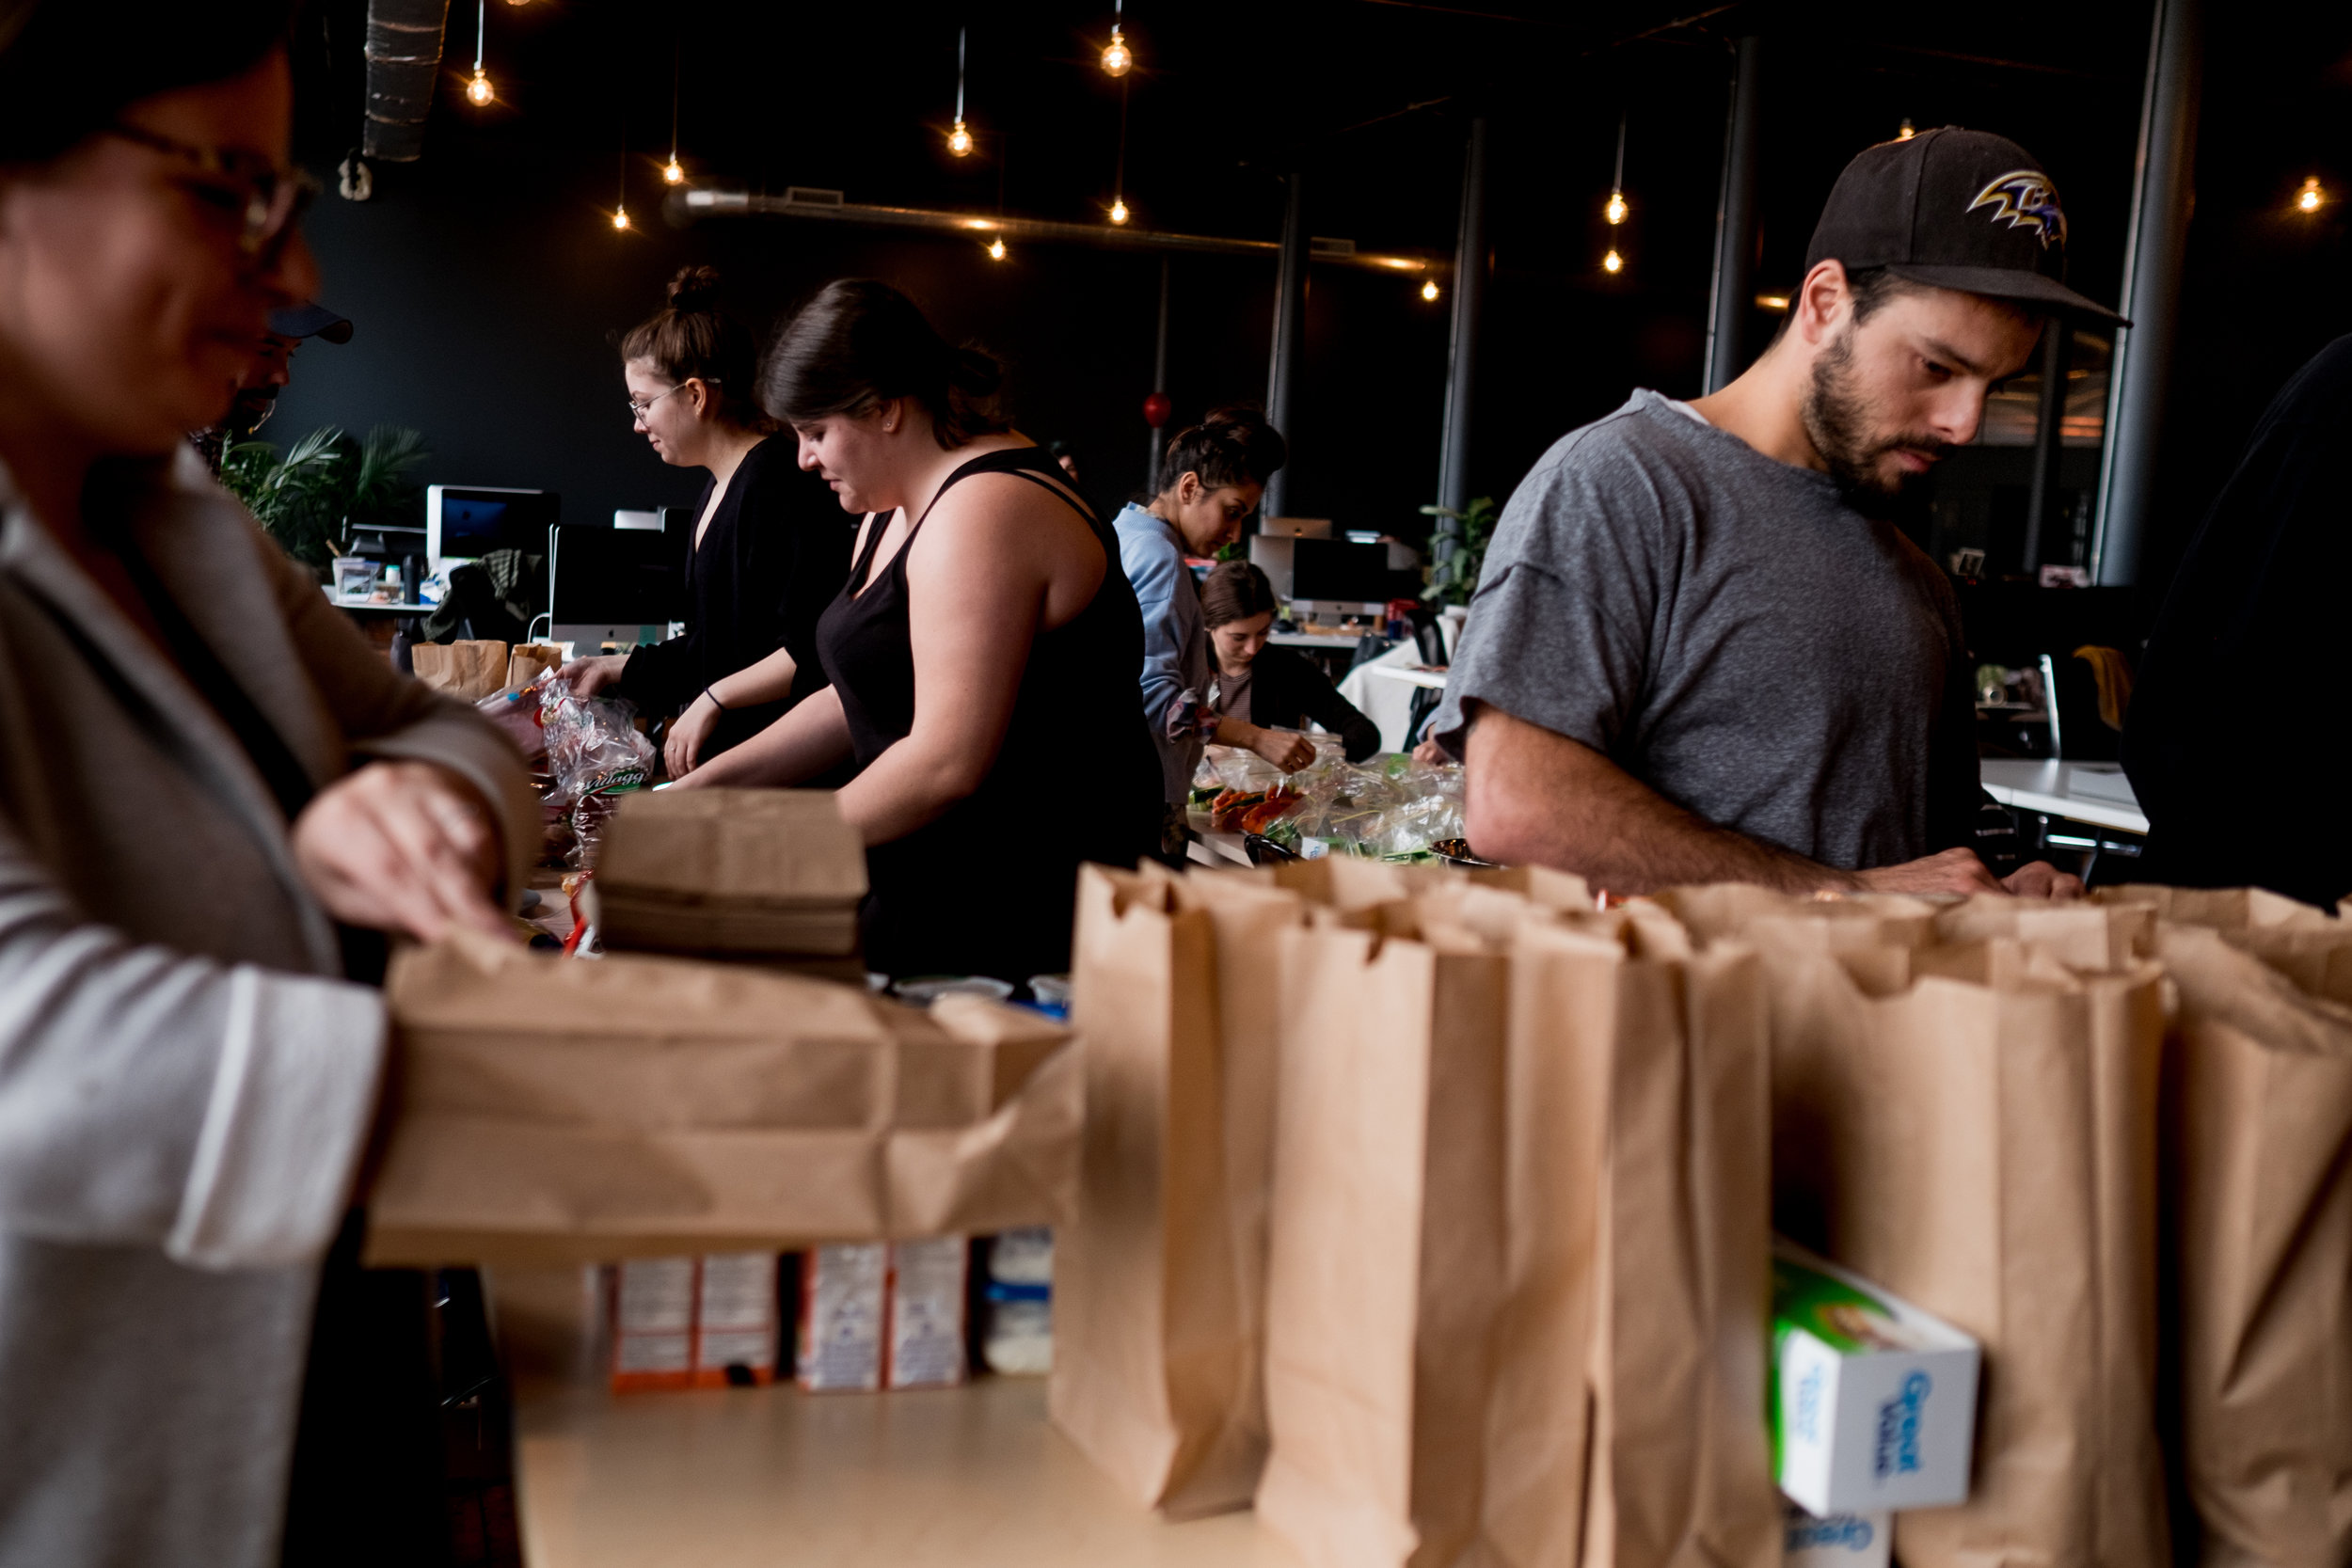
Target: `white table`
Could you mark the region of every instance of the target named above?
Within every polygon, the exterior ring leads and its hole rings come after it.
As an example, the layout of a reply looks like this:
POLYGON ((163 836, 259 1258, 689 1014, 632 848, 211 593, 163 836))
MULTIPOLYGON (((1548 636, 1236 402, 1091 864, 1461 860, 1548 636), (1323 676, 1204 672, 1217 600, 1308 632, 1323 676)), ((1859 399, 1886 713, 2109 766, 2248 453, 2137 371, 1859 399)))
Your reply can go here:
POLYGON ((2150 826, 2119 763, 1988 758, 1979 763, 1984 789, 2004 805, 2137 834, 2146 834, 2150 826))
POLYGON ((1244 1513, 1168 1525, 1130 1501, 1047 1422, 1043 1379, 985 1378, 964 1388, 874 1394, 803 1394, 789 1386, 610 1395, 601 1385, 579 1272, 493 1271, 487 1280, 515 1390, 517 1504, 529 1568, 1302 1568, 1299 1557, 1244 1513))
POLYGON ((1338 691, 1379 729, 1383 752, 1406 751, 1405 741, 1416 689, 1443 689, 1446 677, 1443 672, 1419 670, 1422 656, 1415 643, 1407 641, 1351 671, 1338 685, 1338 691))

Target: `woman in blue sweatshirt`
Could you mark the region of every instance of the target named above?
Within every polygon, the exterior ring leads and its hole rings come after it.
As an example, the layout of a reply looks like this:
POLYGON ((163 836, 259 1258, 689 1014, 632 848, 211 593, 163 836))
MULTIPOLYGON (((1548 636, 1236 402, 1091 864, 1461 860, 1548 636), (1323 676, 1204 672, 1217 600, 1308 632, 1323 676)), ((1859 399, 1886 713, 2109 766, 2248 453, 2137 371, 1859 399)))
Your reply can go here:
POLYGON ((1286 443, 1260 413, 1248 408, 1220 409, 1173 437, 1161 470, 1168 482, 1146 507, 1129 503, 1115 519, 1122 564, 1142 610, 1145 636, 1140 685, 1147 721, 1160 754, 1167 816, 1163 852, 1181 854, 1184 801, 1207 740, 1249 749, 1285 770, 1306 766, 1313 750, 1302 737, 1260 728, 1244 719, 1219 715, 1208 701, 1214 667, 1198 592, 1185 558, 1208 558, 1237 537, 1247 518, 1257 510, 1267 480, 1287 460, 1286 443))

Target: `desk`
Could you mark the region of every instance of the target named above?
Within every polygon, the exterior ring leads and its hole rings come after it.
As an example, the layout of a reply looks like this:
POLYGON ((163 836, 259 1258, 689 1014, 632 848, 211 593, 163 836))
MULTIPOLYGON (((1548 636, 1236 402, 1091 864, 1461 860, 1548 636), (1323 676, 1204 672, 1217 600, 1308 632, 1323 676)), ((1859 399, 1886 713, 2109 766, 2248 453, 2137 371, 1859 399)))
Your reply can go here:
POLYGON ((335 608, 356 615, 368 616, 422 616, 434 613, 438 605, 421 603, 397 603, 340 597, 323 587, 322 591, 335 608))
POLYGON ((985 1378, 962 1389, 806 1396, 791 1386, 609 1395, 594 1373, 585 1296, 578 1272, 496 1271, 487 1278, 514 1385, 517 1497, 525 1557, 531 1568, 1302 1568, 1298 1557, 1245 1512, 1171 1526, 1131 1503, 1047 1422, 1043 1379, 985 1378))
POLYGON ((1983 788, 2004 805, 2137 834, 2147 834, 2150 826, 2119 763, 1989 758, 1979 762, 1983 788))

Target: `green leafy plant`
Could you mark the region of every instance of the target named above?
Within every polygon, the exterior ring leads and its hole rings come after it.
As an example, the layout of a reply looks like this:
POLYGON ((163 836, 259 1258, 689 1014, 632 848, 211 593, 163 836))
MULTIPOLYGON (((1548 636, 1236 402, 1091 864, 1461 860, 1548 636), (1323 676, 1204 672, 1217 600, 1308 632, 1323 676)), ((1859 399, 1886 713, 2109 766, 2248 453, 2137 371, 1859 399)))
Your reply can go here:
POLYGON ((1476 590, 1487 547, 1499 515, 1492 498, 1478 498, 1460 511, 1428 504, 1418 510, 1438 519, 1430 542, 1430 564, 1425 570, 1426 584, 1421 595, 1424 602, 1443 606, 1468 604, 1476 590))
POLYGON ((233 444, 226 454, 221 478, 287 553, 325 575, 335 556, 346 553, 359 530, 408 523, 416 491, 407 475, 428 454, 421 433, 403 426, 378 425, 360 440, 335 427, 325 427, 299 439, 281 455, 274 444, 253 439, 233 444))

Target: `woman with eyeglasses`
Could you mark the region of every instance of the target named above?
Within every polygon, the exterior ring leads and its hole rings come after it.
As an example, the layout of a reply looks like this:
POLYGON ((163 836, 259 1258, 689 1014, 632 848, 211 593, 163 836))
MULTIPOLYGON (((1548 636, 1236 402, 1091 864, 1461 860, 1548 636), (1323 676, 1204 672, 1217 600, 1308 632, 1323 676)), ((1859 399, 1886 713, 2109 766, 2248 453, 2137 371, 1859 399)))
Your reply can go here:
POLYGON ((1001 371, 987 354, 948 345, 912 300, 882 281, 842 279, 823 288, 784 331, 763 372, 764 404, 793 426, 802 465, 824 476, 845 512, 865 515, 855 565, 818 626, 818 647, 830 686, 750 742, 691 774, 681 784, 791 785, 852 759, 861 770, 838 794, 843 816, 866 838, 870 894, 861 916, 866 965, 879 973, 990 974, 1014 982, 1068 969, 1077 867, 1089 861, 1132 865, 1156 840, 1158 777, 1134 673, 1142 652, 1142 622, 1112 534, 1045 451, 1013 431, 995 403, 1001 371))
MULTIPOLYGON (((208 474, 183 434, 220 420, 272 309, 314 297, 319 278, 294 224, 307 186, 289 164, 288 4, 0 0, 0 1562, 262 1568, 430 1546, 337 1493, 339 1541, 287 1531, 289 1484, 325 1254, 342 1232, 359 1280, 347 1209, 374 1121, 388 1036, 382 994, 347 970, 345 933, 506 932, 498 899, 521 882, 538 836, 535 808, 513 748, 469 707, 399 676, 208 474)), ((321 1314, 321 1336, 389 1359, 389 1341, 321 1314)), ((342 1390, 313 1382, 314 1410, 349 1416, 342 1390)), ((349 1476, 330 1454, 307 1447, 324 1479, 349 1476)), ((419 1366, 426 1299, 411 1276, 419 1366)))
POLYGON ((666 307, 624 337, 621 348, 631 417, 663 462, 708 472, 686 567, 686 633, 630 654, 577 657, 564 672, 582 692, 612 691, 651 715, 673 714, 664 744, 664 766, 675 779, 758 732, 825 683, 815 651, 815 624, 848 574, 852 531, 823 483, 796 464, 794 446, 755 399, 757 353, 751 331, 717 308, 718 273, 707 266, 689 266, 672 278, 666 307))

